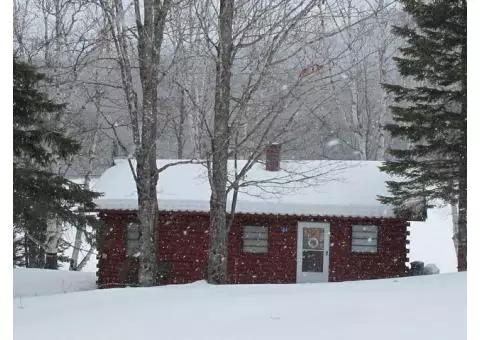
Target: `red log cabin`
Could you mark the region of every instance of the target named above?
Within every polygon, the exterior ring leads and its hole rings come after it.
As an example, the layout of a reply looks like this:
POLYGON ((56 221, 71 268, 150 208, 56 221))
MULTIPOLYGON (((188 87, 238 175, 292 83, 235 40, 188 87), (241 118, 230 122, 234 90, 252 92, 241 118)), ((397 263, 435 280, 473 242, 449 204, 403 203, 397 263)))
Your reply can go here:
MULTIPOLYGON (((400 277, 407 274, 408 219, 398 217, 391 208, 378 203, 377 196, 387 194, 386 182, 391 177, 377 169, 381 162, 371 161, 280 161, 279 145, 271 145, 267 151, 266 161, 256 162, 242 180, 234 217, 228 236, 228 282, 234 284, 332 282, 400 277)), ((158 284, 188 283, 205 279, 209 236, 208 232, 210 189, 205 164, 180 164, 168 168, 159 175, 157 194, 159 207, 158 220, 157 257, 159 268, 158 284)), ((98 258, 97 283, 100 288, 133 285, 138 283, 138 259, 140 231, 136 218, 137 201, 136 186, 127 160, 117 160, 114 166, 106 170, 95 185, 95 189, 104 194, 96 202, 102 226, 97 233, 98 258)), ((237 171, 247 165, 248 161, 236 161, 237 171)), ((158 168, 176 160, 157 160, 158 168)), ((233 176, 235 163, 229 160, 229 173, 233 176)))

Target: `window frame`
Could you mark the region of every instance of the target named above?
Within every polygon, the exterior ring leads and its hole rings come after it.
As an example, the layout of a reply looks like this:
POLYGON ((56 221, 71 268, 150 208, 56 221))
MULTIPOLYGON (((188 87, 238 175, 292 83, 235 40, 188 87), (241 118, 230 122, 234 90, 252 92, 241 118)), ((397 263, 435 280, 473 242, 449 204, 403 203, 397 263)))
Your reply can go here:
POLYGON ((379 232, 380 226, 376 224, 351 224, 351 253, 357 254, 368 255, 373 255, 378 254, 379 250, 379 232), (355 244, 357 243, 366 243, 371 236, 375 240, 375 244, 355 244), (363 234, 367 236, 361 237, 354 237, 355 234, 363 234), (358 228, 367 228, 367 230, 354 230, 358 228), (375 230, 372 230, 372 227, 375 227, 375 230))
POLYGON ((242 253, 247 254, 255 254, 259 255, 264 254, 268 254, 269 250, 269 228, 264 225, 243 225, 242 228, 242 253), (257 237, 252 237, 251 234, 257 234, 257 237))

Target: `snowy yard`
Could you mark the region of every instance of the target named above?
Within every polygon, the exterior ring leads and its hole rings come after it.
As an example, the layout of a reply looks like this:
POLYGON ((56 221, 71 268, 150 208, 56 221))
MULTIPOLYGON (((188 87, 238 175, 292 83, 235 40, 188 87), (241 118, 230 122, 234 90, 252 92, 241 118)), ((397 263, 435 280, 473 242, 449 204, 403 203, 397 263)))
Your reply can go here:
POLYGON ((418 340, 433 339, 437 340, 466 339, 466 272, 397 279, 318 284, 211 286, 203 282, 185 285, 148 288, 132 288, 92 291, 14 299, 14 340, 86 340, 108 339, 123 340, 142 339, 189 340, 263 339, 290 340, 294 339, 363 340, 418 340))
POLYGON ((13 272, 13 297, 19 297, 38 296, 76 292, 96 289, 96 276, 95 272, 78 272, 54 270, 49 270, 28 268, 16 268, 13 272))

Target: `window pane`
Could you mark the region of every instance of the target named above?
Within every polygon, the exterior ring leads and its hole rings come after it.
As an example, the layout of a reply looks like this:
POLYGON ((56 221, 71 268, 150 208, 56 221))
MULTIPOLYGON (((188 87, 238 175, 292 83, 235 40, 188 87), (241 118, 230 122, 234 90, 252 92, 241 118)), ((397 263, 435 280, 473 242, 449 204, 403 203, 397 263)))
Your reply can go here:
POLYGON ((245 232, 243 236, 244 239, 265 239, 265 241, 268 237, 268 233, 246 232, 245 232))
POLYGON ((369 253, 377 253, 378 235, 378 226, 374 225, 352 225, 352 252, 369 253))
POLYGON ((264 253, 268 252, 268 228, 264 226, 243 226, 243 251, 249 253, 264 253))
POLYGON ((244 226, 244 232, 254 232, 258 233, 261 232, 265 233, 269 231, 268 230, 267 227, 263 226, 244 226))
POLYGON ((362 246, 354 245, 352 246, 352 250, 353 252, 368 253, 376 253, 377 251, 377 247, 375 246, 362 246))
POLYGON ((352 225, 352 229, 353 231, 366 232, 377 232, 378 227, 375 225, 352 225))
POLYGON ((324 252, 322 251, 303 251, 302 262, 302 272, 323 272, 323 264, 324 252))
POLYGON ((129 256, 134 256, 139 252, 140 248, 140 236, 141 236, 139 224, 132 222, 127 226, 126 245, 126 255, 129 256))
POLYGON ((376 238, 377 236, 377 232, 365 232, 353 231, 352 233, 352 237, 355 238, 376 238))
POLYGON ((353 239, 352 242, 353 245, 368 246, 376 246, 377 244, 377 239, 353 239))
POLYGON ((243 251, 247 253, 266 253, 268 252, 268 248, 266 247, 248 246, 244 246, 243 251))
POLYGON ((268 244, 268 240, 254 240, 250 239, 248 240, 244 240, 244 246, 261 246, 266 247, 268 244))

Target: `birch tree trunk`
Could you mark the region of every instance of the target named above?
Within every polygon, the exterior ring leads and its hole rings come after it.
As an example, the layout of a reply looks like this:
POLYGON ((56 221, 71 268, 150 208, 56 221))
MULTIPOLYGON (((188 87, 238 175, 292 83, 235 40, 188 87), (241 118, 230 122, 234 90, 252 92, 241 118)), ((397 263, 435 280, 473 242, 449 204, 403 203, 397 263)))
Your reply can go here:
POLYGON ((210 201, 210 244, 208 258, 207 280, 211 283, 222 284, 227 283, 227 265, 228 237, 226 213, 227 194, 226 190, 227 182, 227 171, 229 140, 229 129, 228 125, 230 109, 229 105, 231 89, 231 77, 233 41, 232 32, 234 5, 234 0, 220 0, 218 31, 219 38, 218 47, 218 54, 216 64, 216 78, 214 120, 214 134, 212 144, 212 160, 211 183, 212 191, 210 201))
MULTIPOLYGON (((46 65, 53 68, 55 73, 57 73, 57 69, 62 63, 61 57, 63 48, 62 30, 61 29, 63 19, 60 10, 60 0, 54 0, 53 7, 49 10, 52 10, 54 14, 54 32, 53 34, 54 52, 52 56, 50 49, 52 41, 50 40, 48 22, 48 8, 43 7, 44 23, 44 36, 46 48, 45 59, 46 65)), ((63 235, 62 222, 55 216, 53 216, 47 220, 45 244, 45 269, 58 269, 58 246, 63 235)), ((63 128, 65 122, 66 116, 61 116, 59 120, 52 123, 63 128)), ((57 90, 55 95, 61 102, 65 102, 65 95, 57 90)), ((54 166, 52 164, 49 170, 55 172, 54 166)), ((59 88, 58 79, 54 87, 59 88)))
POLYGON ((85 256, 82 260, 77 266, 76 270, 81 272, 86 265, 90 259, 92 254, 93 254, 94 250, 94 246, 90 246, 90 248, 85 256))
MULTIPOLYGON (((382 128, 386 121, 387 112, 388 108, 387 103, 388 95, 387 91, 383 91, 380 100, 378 119, 378 125, 380 130, 379 137, 377 152, 377 159, 384 160, 386 153, 387 148, 385 134, 385 130, 382 128)), ((381 42, 381 45, 378 51, 378 57, 379 65, 378 63, 379 79, 379 86, 386 82, 387 69, 386 68, 386 59, 387 45, 386 38, 385 36, 381 42)), ((385 30, 388 28, 386 21, 380 20, 377 17, 377 24, 385 30)), ((378 11, 381 12, 384 8, 384 0, 380 0, 378 4, 378 11)))
MULTIPOLYGON (((388 111, 387 102, 387 91, 382 91, 379 105, 378 124, 380 130, 377 150, 377 159, 384 160, 387 148, 385 134, 385 130, 382 128, 386 121, 387 109, 388 111)), ((386 79, 386 70, 385 61, 386 47, 384 42, 378 52, 379 68, 379 85, 385 83, 386 79)))
MULTIPOLYGON (((86 225, 76 227, 75 237, 73 246, 72 257, 71 255, 69 270, 72 271, 80 271, 79 264, 79 257, 83 242, 83 237, 86 232, 86 225)), ((90 190, 90 175, 88 172, 84 180, 84 187, 90 190)), ((81 262, 85 263, 85 258, 87 262, 95 246, 91 245, 89 251, 81 262)), ((96 137, 98 133, 98 129, 94 133, 93 147, 89 148, 91 152, 94 152, 97 141, 96 142, 96 137)))
MULTIPOLYGON (((350 56, 349 60, 352 68, 347 73, 347 81, 350 94, 350 103, 349 108, 345 110, 343 117, 344 117, 344 122, 351 132, 354 140, 353 145, 360 159, 365 161, 367 158, 367 145, 366 130, 362 118, 362 114, 359 109, 359 103, 358 101, 360 96, 359 85, 360 74, 359 70, 361 66, 358 54, 359 52, 354 45, 356 40, 351 30, 349 28, 346 32, 346 38, 342 33, 341 35, 342 39, 346 45, 350 56)), ((347 8, 345 11, 345 20, 347 27, 352 27, 352 19, 354 7, 351 0, 347 1, 347 8)))
POLYGON ((61 238, 63 233, 62 229, 62 225, 56 218, 52 218, 47 221, 45 249, 46 258, 45 263, 45 269, 58 269, 58 249, 59 241, 61 238))
POLYGON ((360 119, 360 116, 358 108, 358 99, 359 95, 358 86, 358 78, 356 75, 354 78, 349 80, 349 86, 351 94, 351 115, 352 127, 353 133, 356 139, 356 143, 358 146, 359 155, 361 160, 367 160, 367 142, 360 119))
MULTIPOLYGON (((91 136, 91 142, 89 147, 87 151, 88 162, 86 172, 84 179, 84 187, 90 190, 90 176, 93 170, 93 162, 96 157, 97 148, 99 131, 100 127, 101 106, 101 94, 98 88, 95 90, 94 103, 96 110, 95 124, 93 130, 93 136, 91 136)), ((79 270, 79 258, 80 252, 82 245, 82 239, 85 232, 86 234, 86 226, 84 225, 82 226, 77 226, 75 236, 72 254, 70 262, 70 270, 75 271, 81 270, 81 267, 79 270)), ((90 248, 93 252, 93 247, 91 244, 90 248)), ((81 261, 84 262, 85 258, 81 261)))

